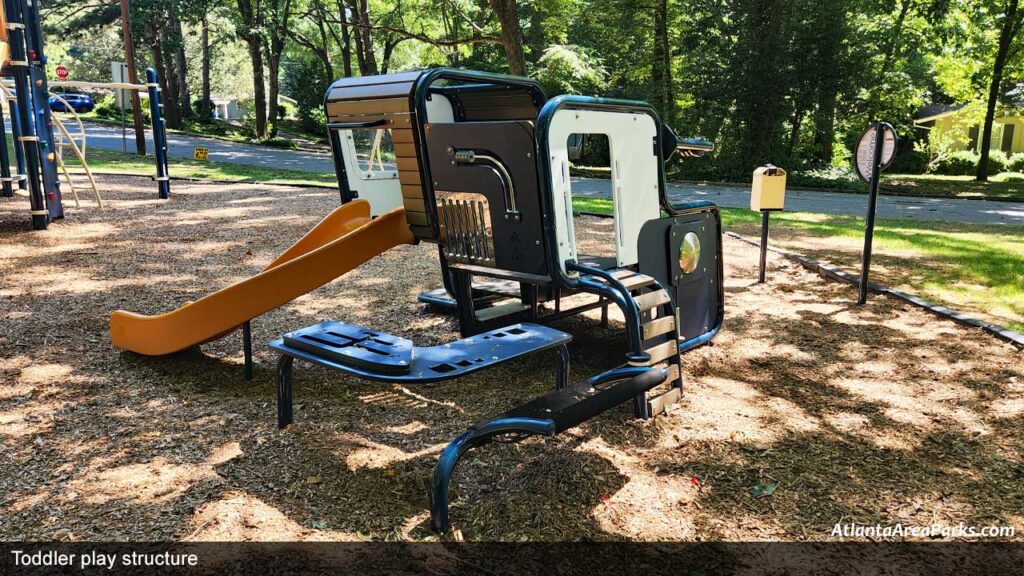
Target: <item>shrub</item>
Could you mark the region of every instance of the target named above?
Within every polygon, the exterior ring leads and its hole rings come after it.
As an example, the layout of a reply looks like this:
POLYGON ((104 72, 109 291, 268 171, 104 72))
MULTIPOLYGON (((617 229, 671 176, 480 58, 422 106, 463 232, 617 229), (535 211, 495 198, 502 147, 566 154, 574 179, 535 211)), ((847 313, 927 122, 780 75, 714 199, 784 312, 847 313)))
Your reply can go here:
POLYGON ((928 157, 927 153, 921 150, 912 150, 897 155, 890 169, 891 173, 912 174, 923 174, 927 171, 928 165, 928 157))
POLYGON ((297 147, 293 141, 278 137, 273 137, 257 142, 260 144, 276 148, 293 149, 297 147))
MULTIPOLYGON (((94 99, 95 106, 94 111, 96 115, 100 117, 119 121, 122 116, 121 109, 117 106, 115 98, 112 94, 104 94, 95 98, 94 99)), ((148 107, 148 100, 142 100, 141 105, 143 124, 151 125, 151 118, 150 111, 148 107)), ((124 115, 127 123, 132 123, 132 110, 126 109, 124 115)))
POLYGON ((934 161, 930 167, 930 171, 936 174, 945 175, 970 175, 976 173, 979 157, 974 151, 956 151, 941 156, 934 161))
POLYGON ((818 169, 804 170, 796 172, 788 172, 787 177, 787 185, 811 188, 826 188, 859 191, 864 189, 864 185, 852 169, 848 167, 830 167, 818 169))
POLYGON ((1018 172, 1004 172, 993 178, 993 181, 1002 182, 1020 183, 1024 183, 1024 173, 1018 172))
POLYGON ((988 163, 988 174, 993 175, 1006 171, 1009 161, 1007 154, 999 150, 990 151, 988 163))
POLYGON ((1024 173, 1024 152, 1010 155, 1006 167, 1007 171, 1015 173, 1024 173))

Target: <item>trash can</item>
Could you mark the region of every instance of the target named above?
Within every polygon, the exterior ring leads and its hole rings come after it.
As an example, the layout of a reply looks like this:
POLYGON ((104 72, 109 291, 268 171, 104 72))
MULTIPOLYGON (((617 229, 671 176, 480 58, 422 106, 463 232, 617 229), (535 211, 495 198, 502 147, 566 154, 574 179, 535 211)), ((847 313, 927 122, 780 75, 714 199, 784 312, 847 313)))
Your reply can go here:
POLYGON ((751 210, 760 211, 783 210, 786 184, 786 170, 772 165, 766 165, 755 170, 753 174, 750 205, 751 210))

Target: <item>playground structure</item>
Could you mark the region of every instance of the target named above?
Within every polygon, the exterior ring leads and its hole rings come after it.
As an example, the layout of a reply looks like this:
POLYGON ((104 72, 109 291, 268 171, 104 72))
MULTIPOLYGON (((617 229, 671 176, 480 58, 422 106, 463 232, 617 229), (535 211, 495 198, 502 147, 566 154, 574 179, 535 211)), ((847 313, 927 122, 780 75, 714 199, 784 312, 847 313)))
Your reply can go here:
POLYGON ((663 164, 676 152, 697 157, 710 149, 710 143, 680 140, 644 102, 570 96, 547 99, 539 84, 526 78, 442 68, 337 81, 328 90, 325 106, 342 204, 259 274, 166 314, 150 317, 117 310, 109 321, 114 346, 150 356, 172 353, 243 329, 247 376, 251 376, 250 320, 340 276, 394 246, 419 242, 437 243, 443 287, 420 295, 420 301, 457 317, 462 339, 439 346, 418 348, 410 340, 334 320, 293 331, 269 344, 278 354, 278 423, 282 428, 292 422, 292 371, 295 358, 369 380, 415 384, 449 380, 539 351, 556 351, 555 391, 470 427, 441 453, 430 488, 431 528, 442 533, 448 529, 448 487, 457 462, 469 450, 494 440, 557 434, 630 400, 636 417, 647 419, 663 414, 683 397, 682 353, 708 342, 719 332, 724 316, 721 222, 716 205, 706 201, 673 206, 666 193, 663 164), (614 214, 614 257, 580 254, 574 231, 569 149, 585 133, 608 137, 614 214), (612 305, 622 312, 628 350, 622 364, 576 384, 570 384, 569 335, 545 324, 598 308, 605 326, 612 305))
MULTIPOLYGON (((50 86, 148 91, 153 128, 154 156, 156 160, 156 179, 161 200, 169 197, 169 183, 166 137, 157 73, 152 67, 146 70, 147 84, 68 82, 49 82, 46 76, 46 59, 38 3, 25 0, 3 0, 0 15, 0 77, 12 76, 14 81, 4 86, 4 96, 10 112, 12 133, 18 173, 12 174, 9 155, 6 145, 0 147, 0 196, 14 197, 13 182, 29 194, 33 230, 45 230, 50 222, 64 216, 59 176, 62 172, 77 205, 78 196, 63 158, 64 147, 69 147, 83 168, 98 205, 102 208, 102 200, 85 158, 85 129, 75 113, 73 117, 79 129, 75 135, 68 131, 59 117, 52 113, 49 106, 50 86)), ((7 141, 2 110, 0 110, 0 138, 7 141)))

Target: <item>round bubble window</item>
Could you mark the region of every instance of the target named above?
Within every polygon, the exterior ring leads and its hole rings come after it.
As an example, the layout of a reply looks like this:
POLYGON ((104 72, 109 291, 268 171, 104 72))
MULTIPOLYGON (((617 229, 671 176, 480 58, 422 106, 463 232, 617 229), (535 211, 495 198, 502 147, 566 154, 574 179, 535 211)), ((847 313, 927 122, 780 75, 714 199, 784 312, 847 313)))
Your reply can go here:
POLYGON ((680 243, 679 252, 678 264, 683 273, 688 274, 692 273, 696 268, 700 260, 701 248, 700 240, 696 233, 692 232, 688 232, 680 243))

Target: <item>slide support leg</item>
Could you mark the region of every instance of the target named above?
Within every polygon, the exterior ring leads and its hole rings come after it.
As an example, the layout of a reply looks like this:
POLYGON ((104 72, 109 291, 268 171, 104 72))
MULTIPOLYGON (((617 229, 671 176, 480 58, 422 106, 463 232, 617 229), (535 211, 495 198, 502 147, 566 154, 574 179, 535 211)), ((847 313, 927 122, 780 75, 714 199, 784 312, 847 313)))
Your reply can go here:
POLYGON ((251 321, 247 321, 242 325, 244 360, 244 379, 250 382, 253 378, 253 359, 252 346, 251 321))

